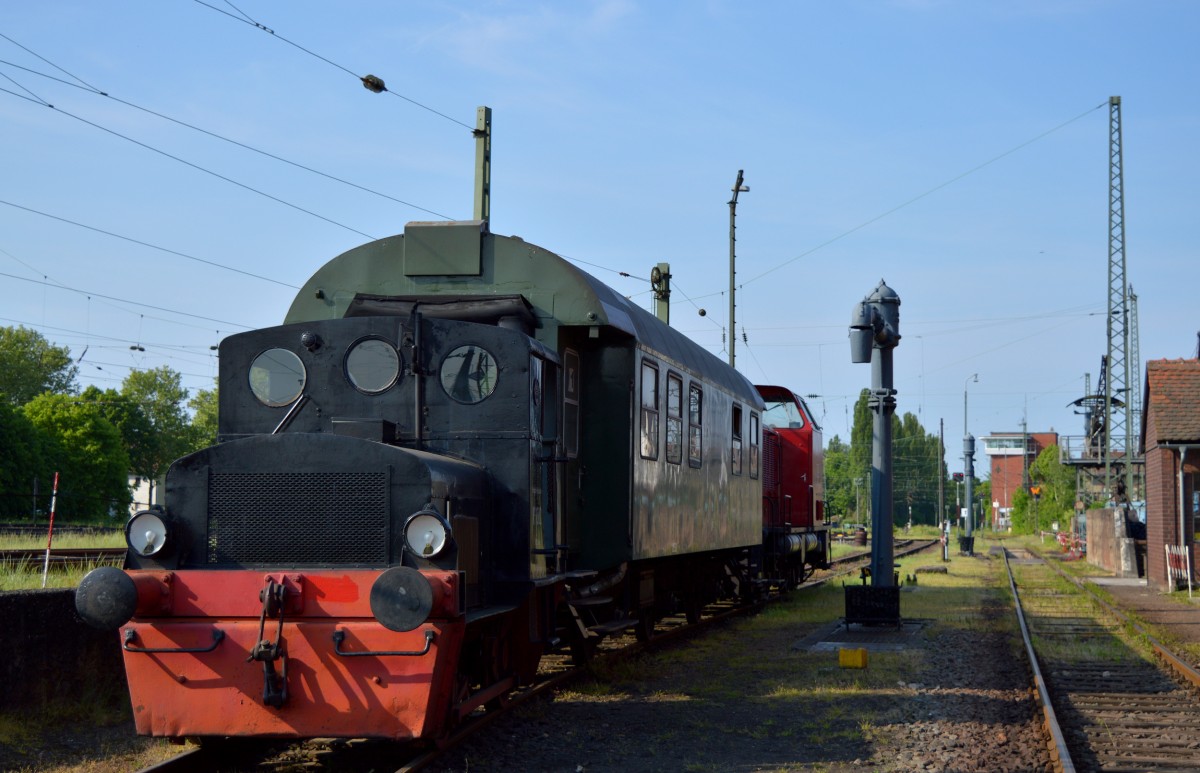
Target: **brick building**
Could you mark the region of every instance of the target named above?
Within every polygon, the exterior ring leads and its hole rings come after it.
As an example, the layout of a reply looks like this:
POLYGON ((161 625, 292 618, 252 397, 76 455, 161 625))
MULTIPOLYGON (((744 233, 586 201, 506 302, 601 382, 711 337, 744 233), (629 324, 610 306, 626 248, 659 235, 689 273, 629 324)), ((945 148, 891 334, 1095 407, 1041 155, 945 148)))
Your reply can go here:
POLYGON ((1193 575, 1195 571, 1194 543, 1200 508, 1200 360, 1159 360, 1147 362, 1141 435, 1146 478, 1147 580, 1152 587, 1169 588, 1165 549, 1165 545, 1185 545, 1192 555, 1193 575))
POLYGON ((1024 485, 1025 471, 1047 447, 1058 444, 1058 434, 1053 432, 1023 433, 1012 432, 1008 433, 993 433, 981 439, 983 451, 989 458, 992 502, 989 503, 994 524, 1006 524, 1011 508, 1014 493, 1024 485))

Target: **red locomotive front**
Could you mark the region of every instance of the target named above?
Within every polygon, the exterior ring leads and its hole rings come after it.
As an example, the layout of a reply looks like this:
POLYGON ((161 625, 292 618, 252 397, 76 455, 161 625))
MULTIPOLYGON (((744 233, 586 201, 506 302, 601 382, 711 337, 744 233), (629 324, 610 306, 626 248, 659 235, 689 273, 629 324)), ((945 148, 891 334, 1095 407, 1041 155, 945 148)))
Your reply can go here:
POLYGON ((821 432, 804 400, 785 387, 758 385, 757 389, 765 403, 763 415, 763 503, 764 559, 768 574, 791 581, 801 579, 806 567, 824 567, 828 561, 828 532, 824 517, 823 449, 821 432))

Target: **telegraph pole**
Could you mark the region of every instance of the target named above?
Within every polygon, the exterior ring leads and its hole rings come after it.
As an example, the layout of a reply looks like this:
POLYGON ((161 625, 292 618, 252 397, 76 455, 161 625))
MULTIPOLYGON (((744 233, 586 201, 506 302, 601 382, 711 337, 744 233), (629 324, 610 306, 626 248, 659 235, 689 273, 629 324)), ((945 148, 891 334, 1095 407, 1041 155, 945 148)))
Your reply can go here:
POLYGON ((735 367, 736 328, 735 323, 735 275, 736 253, 735 249, 736 237, 736 207, 739 192, 748 192, 750 187, 743 185, 743 170, 739 170, 732 191, 732 199, 728 202, 730 209, 729 247, 729 366, 735 367))

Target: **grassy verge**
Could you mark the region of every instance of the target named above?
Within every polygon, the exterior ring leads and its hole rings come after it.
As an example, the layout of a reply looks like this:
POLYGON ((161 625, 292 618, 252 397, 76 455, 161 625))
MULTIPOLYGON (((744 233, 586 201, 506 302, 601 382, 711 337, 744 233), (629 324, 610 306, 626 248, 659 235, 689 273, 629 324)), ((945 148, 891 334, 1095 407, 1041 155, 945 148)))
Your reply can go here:
MULTIPOLYGON (((43 561, 30 559, 20 560, 0 560, 0 592, 42 588, 43 561)), ((124 547, 124 537, 120 533, 106 534, 68 533, 55 537, 52 549, 88 549, 124 547)), ((65 567, 50 565, 45 588, 67 588, 76 587, 83 576, 96 567, 105 564, 97 563, 65 567)), ((16 536, 0 537, 0 550, 45 550, 46 537, 16 536)))

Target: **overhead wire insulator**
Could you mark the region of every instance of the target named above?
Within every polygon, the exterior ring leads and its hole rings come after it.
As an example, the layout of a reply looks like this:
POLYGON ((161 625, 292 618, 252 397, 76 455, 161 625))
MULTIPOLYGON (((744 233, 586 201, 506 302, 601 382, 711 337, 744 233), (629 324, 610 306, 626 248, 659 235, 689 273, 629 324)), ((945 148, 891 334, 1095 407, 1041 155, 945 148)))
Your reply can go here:
POLYGON ((387 90, 386 86, 382 78, 369 74, 362 77, 361 80, 365 88, 375 93, 381 93, 387 90))

